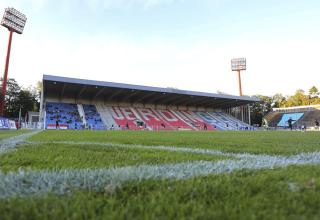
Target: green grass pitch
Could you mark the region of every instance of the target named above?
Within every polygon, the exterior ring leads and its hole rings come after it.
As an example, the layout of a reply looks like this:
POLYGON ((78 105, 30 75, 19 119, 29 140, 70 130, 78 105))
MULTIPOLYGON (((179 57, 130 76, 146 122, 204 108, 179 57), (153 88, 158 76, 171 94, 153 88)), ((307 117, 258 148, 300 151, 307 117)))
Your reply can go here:
MULTIPOLYGON (((0 154, 0 219, 212 219, 320 219, 320 153, 320 132, 285 132, 281 131, 263 132, 149 132, 121 131, 43 131, 19 143, 13 150, 0 154)), ((27 131, 7 132, 0 131, 0 143, 7 138, 23 134, 27 131)))

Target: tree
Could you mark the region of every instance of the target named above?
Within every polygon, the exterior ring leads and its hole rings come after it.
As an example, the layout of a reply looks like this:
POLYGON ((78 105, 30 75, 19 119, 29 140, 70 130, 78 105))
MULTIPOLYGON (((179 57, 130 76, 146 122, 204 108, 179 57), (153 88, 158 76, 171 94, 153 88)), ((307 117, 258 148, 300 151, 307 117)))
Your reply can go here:
POLYGON ((314 86, 310 88, 309 91, 309 97, 310 103, 311 105, 320 104, 319 92, 317 87, 314 86))
POLYGON ((4 113, 6 117, 11 118, 18 118, 20 109, 21 108, 23 117, 25 115, 27 111, 38 111, 39 109, 39 95, 36 89, 32 87, 31 87, 24 89, 13 79, 8 79, 7 88, 7 92, 5 98, 5 108, 4 113))
POLYGON ((18 112, 19 112, 21 106, 21 112, 23 116, 29 111, 38 111, 39 108, 38 103, 40 102, 37 102, 36 97, 33 93, 28 90, 21 90, 19 93, 17 101, 17 106, 15 107, 19 108, 18 112))
MULTIPOLYGON (((5 97, 5 107, 4 112, 5 116, 9 117, 13 117, 14 114, 15 116, 15 106, 17 102, 18 95, 21 89, 21 88, 18 84, 15 79, 8 79, 7 84, 7 89, 5 97)), ((2 84, 3 78, 2 80, 1 78, 1 86, 2 84)))
POLYGON ((289 96, 287 100, 286 107, 290 107, 299 106, 308 105, 310 104, 310 100, 308 95, 305 94, 304 90, 298 89, 296 92, 293 96, 289 96))
POLYGON ((309 91, 309 96, 312 98, 318 98, 319 92, 317 87, 314 86, 310 88, 309 91))
POLYGON ((258 98, 262 101, 253 104, 252 103, 250 107, 251 111, 251 123, 253 124, 257 124, 260 126, 262 125, 262 121, 263 117, 269 113, 271 110, 272 112, 272 104, 273 100, 271 97, 260 95, 259 95, 254 96, 258 98))
POLYGON ((280 108, 285 107, 287 101, 285 96, 284 96, 280 93, 275 94, 272 98, 272 107, 275 108, 280 108))

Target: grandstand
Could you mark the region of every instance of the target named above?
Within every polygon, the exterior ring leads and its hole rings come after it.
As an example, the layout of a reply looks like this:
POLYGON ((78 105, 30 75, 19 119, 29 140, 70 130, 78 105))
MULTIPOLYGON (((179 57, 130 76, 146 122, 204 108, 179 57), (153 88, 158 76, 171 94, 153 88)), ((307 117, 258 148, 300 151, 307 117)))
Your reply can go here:
POLYGON ((89 129, 102 130, 107 129, 122 130, 126 129, 135 130, 251 130, 249 104, 260 101, 258 99, 249 97, 188 91, 175 89, 141 86, 117 83, 78 79, 48 75, 43 75, 43 92, 41 97, 40 114, 40 121, 43 122, 45 129, 56 129, 58 124, 59 129, 89 129))
POLYGON ((310 129, 314 129, 315 125, 315 120, 320 120, 320 105, 312 105, 308 106, 302 106, 283 108, 274 108, 273 111, 266 115, 263 120, 265 125, 269 127, 280 128, 285 128, 289 127, 287 122, 290 118, 294 120, 293 124, 294 128, 299 129, 302 127, 305 127, 310 129))

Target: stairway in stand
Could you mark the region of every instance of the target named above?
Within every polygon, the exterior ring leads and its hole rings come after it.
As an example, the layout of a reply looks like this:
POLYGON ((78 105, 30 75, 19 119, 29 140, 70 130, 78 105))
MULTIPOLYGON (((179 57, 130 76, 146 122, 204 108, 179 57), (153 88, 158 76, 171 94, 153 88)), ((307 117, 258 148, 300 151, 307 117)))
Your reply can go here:
POLYGON ((108 107, 101 104, 97 104, 96 107, 97 110, 101 117, 101 118, 107 129, 110 129, 112 126, 113 124, 114 128, 114 129, 118 129, 118 128, 117 124, 113 118, 109 108, 111 108, 112 107, 108 107))
POLYGON ((81 118, 82 119, 82 123, 85 124, 86 124, 86 120, 84 110, 82 104, 77 104, 78 111, 81 118))

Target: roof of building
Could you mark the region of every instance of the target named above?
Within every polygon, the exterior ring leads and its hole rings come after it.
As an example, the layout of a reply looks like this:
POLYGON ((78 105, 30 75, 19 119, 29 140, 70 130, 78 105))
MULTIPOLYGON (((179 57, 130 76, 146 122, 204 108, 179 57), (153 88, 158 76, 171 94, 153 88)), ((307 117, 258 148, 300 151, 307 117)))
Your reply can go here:
POLYGON ((43 85, 44 97, 69 98, 76 100, 84 99, 89 100, 102 100, 106 102, 120 102, 137 103, 162 105, 193 106, 202 107, 225 108, 240 106, 260 101, 258 98, 245 96, 237 96, 222 94, 209 93, 190 91, 177 89, 153 87, 148 86, 134 85, 119 83, 90 80, 72 78, 49 75, 43 75, 43 85))
POLYGON ((289 111, 300 111, 298 110, 305 111, 316 110, 320 110, 320 106, 318 103, 317 105, 313 105, 297 106, 289 107, 277 108, 273 108, 273 111, 280 111, 278 112, 284 111, 282 112, 289 111))

